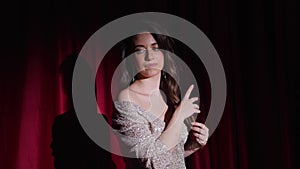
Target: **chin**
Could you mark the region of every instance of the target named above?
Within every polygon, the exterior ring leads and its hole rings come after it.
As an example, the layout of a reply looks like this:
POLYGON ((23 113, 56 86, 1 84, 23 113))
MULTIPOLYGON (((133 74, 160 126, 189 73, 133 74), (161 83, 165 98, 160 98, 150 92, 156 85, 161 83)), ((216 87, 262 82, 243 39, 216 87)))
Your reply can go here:
POLYGON ((149 78, 157 75, 160 74, 161 70, 157 69, 147 69, 149 70, 145 70, 141 72, 142 77, 147 78, 149 78))

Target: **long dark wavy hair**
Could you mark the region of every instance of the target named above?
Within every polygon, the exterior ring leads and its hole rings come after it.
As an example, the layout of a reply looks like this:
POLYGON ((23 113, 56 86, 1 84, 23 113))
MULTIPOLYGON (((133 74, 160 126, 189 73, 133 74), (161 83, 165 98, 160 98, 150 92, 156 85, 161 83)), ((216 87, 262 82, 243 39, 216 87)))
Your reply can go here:
MULTIPOLYGON (((167 112, 165 117, 165 121, 168 122, 172 116, 172 113, 179 104, 181 100, 179 87, 178 82, 179 79, 175 62, 172 58, 174 51, 173 47, 175 44, 173 39, 166 35, 167 33, 160 30, 158 25, 153 26, 151 25, 150 29, 151 30, 147 29, 141 32, 156 32, 151 34, 156 41, 160 49, 164 49, 162 50, 164 57, 164 67, 161 73, 160 88, 164 93, 165 95, 166 102, 169 108, 167 112)), ((135 69, 134 64, 132 59, 125 59, 125 65, 126 67, 121 78, 121 82, 122 82, 124 87, 129 85, 133 83, 138 77, 135 73, 134 75, 135 69)), ((122 59, 124 59, 130 55, 134 52, 134 41, 133 41, 136 35, 127 38, 121 42, 122 59)))

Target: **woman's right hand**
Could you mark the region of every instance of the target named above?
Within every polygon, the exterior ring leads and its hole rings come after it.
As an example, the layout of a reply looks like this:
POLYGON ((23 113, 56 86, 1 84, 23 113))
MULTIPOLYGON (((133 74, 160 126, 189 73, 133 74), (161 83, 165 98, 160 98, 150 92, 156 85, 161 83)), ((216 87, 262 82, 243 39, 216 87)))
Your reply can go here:
POLYGON ((199 105, 195 104, 194 102, 198 100, 198 97, 195 97, 189 98, 192 91, 194 87, 194 85, 191 85, 188 89, 184 97, 181 101, 180 105, 176 108, 176 112, 177 112, 179 117, 183 120, 189 117, 195 113, 200 113, 201 111, 199 109, 199 105))

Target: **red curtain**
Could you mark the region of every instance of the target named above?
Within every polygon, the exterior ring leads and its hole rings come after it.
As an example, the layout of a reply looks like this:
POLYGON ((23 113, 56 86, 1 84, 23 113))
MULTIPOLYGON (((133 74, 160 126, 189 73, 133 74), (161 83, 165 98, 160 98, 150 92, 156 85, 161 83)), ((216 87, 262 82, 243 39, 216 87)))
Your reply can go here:
MULTIPOLYGON (((219 54, 224 66, 228 83, 227 101, 223 116, 217 129, 210 138, 206 147, 186 159, 187 167, 197 169, 237 169, 260 168, 279 168, 290 169, 296 167, 295 152, 292 147, 296 145, 295 137, 296 125, 295 115, 299 108, 295 101, 299 96, 299 80, 295 79, 298 75, 296 67, 296 38, 294 34, 296 30, 296 6, 290 1, 279 0, 269 3, 258 1, 246 1, 242 3, 232 0, 219 2, 206 0, 197 2, 181 1, 176 2, 170 1, 136 1, 132 4, 112 1, 106 3, 93 1, 88 2, 58 1, 32 2, 12 4, 4 33, 4 50, 1 58, 0 111, 0 149, 1 169, 54 169, 50 146, 52 138, 51 131, 54 118, 66 111, 65 102, 61 81, 58 74, 58 68, 62 61, 73 52, 78 52, 91 35, 102 26, 111 21, 127 14, 145 11, 157 11, 169 13, 182 17, 195 24, 209 37, 219 54)), ((112 74, 119 60, 110 59, 101 67, 97 77, 97 95, 101 111, 110 118, 112 106, 108 89, 110 84, 106 77, 112 74)), ((125 168, 121 158, 113 155, 113 159, 119 168, 125 168)))

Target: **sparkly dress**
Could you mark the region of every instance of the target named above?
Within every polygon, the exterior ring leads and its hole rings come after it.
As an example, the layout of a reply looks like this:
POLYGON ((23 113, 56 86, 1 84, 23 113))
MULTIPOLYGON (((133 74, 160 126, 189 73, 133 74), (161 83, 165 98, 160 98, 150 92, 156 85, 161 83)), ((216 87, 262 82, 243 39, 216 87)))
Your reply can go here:
POLYGON ((114 128, 118 130, 120 134, 124 135, 125 137, 121 137, 120 143, 122 144, 121 148, 123 153, 127 154, 131 154, 130 156, 136 158, 125 158, 126 166, 127 169, 136 168, 163 169, 185 169, 184 154, 184 145, 187 139, 188 133, 187 128, 184 124, 180 135, 180 139, 178 143, 173 150, 168 150, 165 144, 158 139, 162 133, 165 127, 165 122, 158 118, 150 112, 148 112, 133 102, 125 101, 120 102, 116 101, 115 103, 116 112, 113 118, 114 128))

